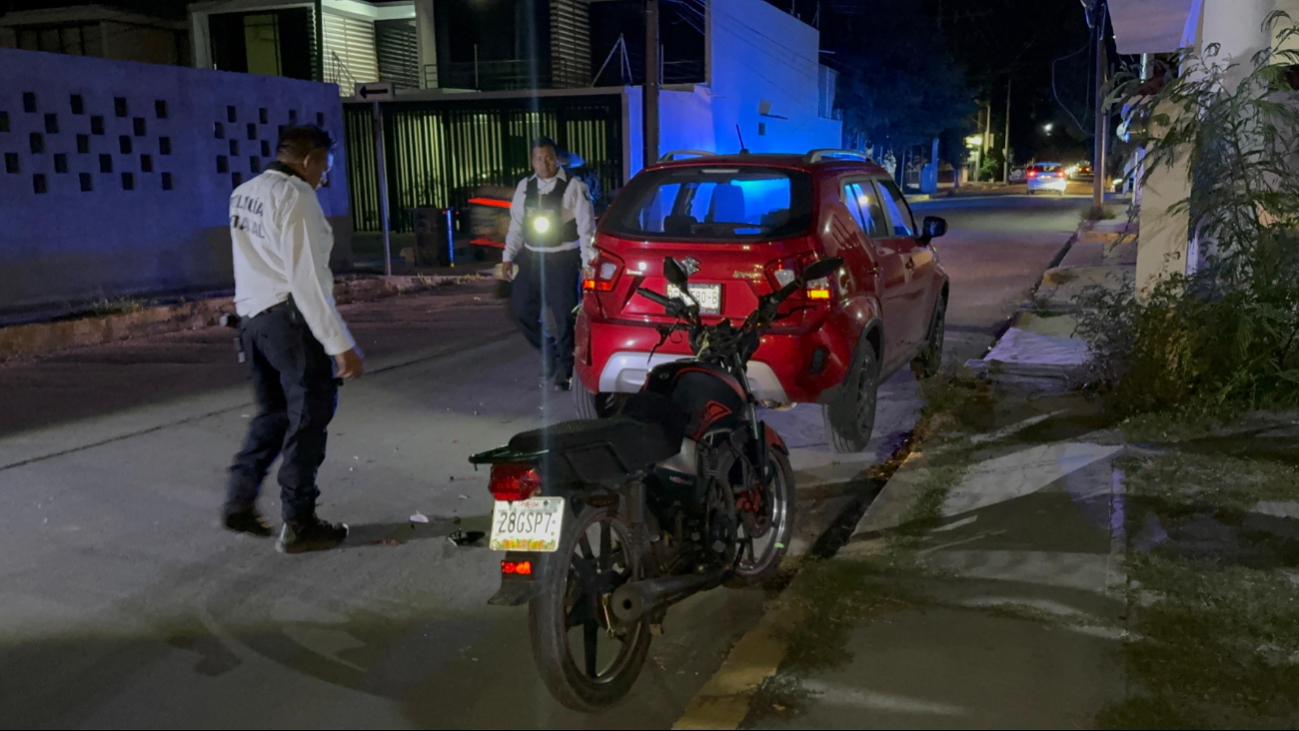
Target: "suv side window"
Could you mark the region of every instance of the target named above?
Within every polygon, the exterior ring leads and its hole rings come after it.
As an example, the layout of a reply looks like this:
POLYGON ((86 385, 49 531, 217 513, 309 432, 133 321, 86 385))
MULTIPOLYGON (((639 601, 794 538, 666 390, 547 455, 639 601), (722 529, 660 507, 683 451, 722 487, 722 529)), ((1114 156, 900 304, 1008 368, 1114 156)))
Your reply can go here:
POLYGON ((898 237, 912 237, 916 235, 916 228, 911 211, 902 194, 892 180, 885 179, 876 181, 881 190, 881 198, 888 211, 890 220, 893 222, 892 235, 898 237))
POLYGON ((863 181, 845 184, 844 195, 845 204, 865 233, 870 237, 885 236, 888 230, 887 223, 880 201, 880 196, 875 193, 874 189, 868 181, 863 181))

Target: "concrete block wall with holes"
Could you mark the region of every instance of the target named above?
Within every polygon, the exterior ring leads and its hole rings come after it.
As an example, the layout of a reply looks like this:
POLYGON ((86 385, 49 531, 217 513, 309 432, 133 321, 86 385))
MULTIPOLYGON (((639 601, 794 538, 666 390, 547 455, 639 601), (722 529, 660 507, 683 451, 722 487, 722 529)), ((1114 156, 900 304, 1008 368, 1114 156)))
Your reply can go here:
POLYGON ((294 124, 320 124, 339 140, 331 183, 319 191, 321 203, 335 230, 334 269, 349 268, 351 230, 341 104, 336 86, 306 81, 0 48, 0 312, 73 310, 102 298, 217 289, 232 286, 232 265, 228 224, 228 201, 232 188, 258 174, 273 160, 279 127, 294 124))

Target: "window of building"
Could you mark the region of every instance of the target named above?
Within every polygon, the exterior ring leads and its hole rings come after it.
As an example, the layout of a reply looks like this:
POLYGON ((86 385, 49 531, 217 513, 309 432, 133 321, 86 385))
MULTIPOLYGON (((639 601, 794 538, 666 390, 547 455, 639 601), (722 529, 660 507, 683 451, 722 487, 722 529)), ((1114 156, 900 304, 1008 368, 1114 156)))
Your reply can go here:
POLYGON ((292 8, 248 13, 219 13, 208 16, 208 27, 213 65, 220 70, 282 76, 301 79, 317 79, 318 75, 315 66, 317 57, 314 12, 313 8, 292 8))
POLYGON ((18 48, 26 50, 103 57, 102 30, 99 22, 88 23, 22 27, 16 28, 18 48))

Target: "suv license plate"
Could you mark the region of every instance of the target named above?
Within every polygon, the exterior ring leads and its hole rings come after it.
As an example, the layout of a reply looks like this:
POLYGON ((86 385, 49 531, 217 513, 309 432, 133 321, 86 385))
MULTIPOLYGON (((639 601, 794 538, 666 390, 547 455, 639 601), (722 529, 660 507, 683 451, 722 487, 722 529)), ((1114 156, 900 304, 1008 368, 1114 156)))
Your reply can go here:
MULTIPOLYGON (((699 304, 701 312, 705 314, 720 314, 721 306, 721 284, 688 284, 688 290, 691 297, 699 304)), ((679 287, 668 282, 666 290, 666 295, 671 298, 679 297, 681 293, 679 287)))
POLYGON ((494 506, 490 549, 500 551, 553 552, 558 549, 558 543, 561 536, 564 513, 564 497, 540 497, 521 501, 509 502, 496 501, 494 506))

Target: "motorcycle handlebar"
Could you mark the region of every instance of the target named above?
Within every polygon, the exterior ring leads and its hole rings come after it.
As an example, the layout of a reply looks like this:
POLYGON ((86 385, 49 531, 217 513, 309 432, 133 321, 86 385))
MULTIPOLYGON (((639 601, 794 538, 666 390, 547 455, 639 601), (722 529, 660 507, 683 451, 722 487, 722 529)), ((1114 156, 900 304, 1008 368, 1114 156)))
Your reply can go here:
POLYGON ((637 288, 637 293, 655 303, 665 307, 670 307, 673 303, 672 299, 644 287, 637 288))
POLYGON ((795 281, 785 286, 774 294, 773 299, 773 303, 780 303, 799 290, 803 286, 801 282, 795 281))

